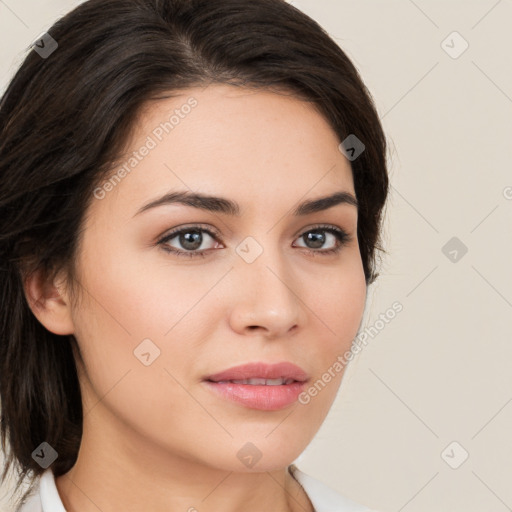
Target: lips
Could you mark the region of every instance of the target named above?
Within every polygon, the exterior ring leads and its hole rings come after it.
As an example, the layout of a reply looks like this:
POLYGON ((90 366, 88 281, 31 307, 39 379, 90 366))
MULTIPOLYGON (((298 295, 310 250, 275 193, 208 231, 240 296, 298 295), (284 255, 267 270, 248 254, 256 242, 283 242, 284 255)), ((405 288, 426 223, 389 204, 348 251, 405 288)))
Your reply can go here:
POLYGON ((261 362, 256 362, 247 364, 236 366, 207 377, 203 380, 220 383, 221 382, 234 382, 239 384, 260 385, 275 385, 290 384, 294 382, 304 382, 308 380, 309 376, 303 369, 296 365, 289 362, 282 362, 273 364, 269 364, 261 362))
POLYGON ((239 366, 211 375, 203 380, 205 388, 224 399, 245 407, 265 411, 276 411, 290 406, 297 401, 299 395, 303 392, 309 377, 303 369, 289 362, 283 362, 275 364, 269 364, 257 362, 239 366))

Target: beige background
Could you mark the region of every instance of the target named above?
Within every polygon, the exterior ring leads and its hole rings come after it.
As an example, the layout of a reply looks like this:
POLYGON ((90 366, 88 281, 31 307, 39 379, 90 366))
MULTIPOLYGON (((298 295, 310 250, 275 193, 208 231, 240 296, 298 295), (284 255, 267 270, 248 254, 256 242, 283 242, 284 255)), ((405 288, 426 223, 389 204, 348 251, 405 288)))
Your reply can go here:
MULTIPOLYGON (((512 509, 512 373, 510 369, 512 358, 512 72, 510 62, 512 43, 512 2, 508 0, 453 1, 415 0, 292 0, 294 4, 317 20, 336 40, 354 62, 373 95, 390 142, 391 195, 385 224, 387 255, 379 282, 370 289, 364 325, 371 326, 398 300, 404 309, 378 332, 348 368, 340 394, 319 434, 298 460, 299 467, 348 496, 383 512, 401 511, 499 512, 512 509), (455 236, 457 246, 441 249, 455 236), (461 462, 465 450, 469 456, 457 469, 451 468, 461 462), (464 39, 470 45, 461 55, 464 39), (462 256, 461 243, 468 249, 462 256)), ((0 0, 0 84, 2 90, 24 55, 24 49, 64 13, 79 2, 60 0, 0 0)), ((4 485, 1 495, 10 494, 4 485)))

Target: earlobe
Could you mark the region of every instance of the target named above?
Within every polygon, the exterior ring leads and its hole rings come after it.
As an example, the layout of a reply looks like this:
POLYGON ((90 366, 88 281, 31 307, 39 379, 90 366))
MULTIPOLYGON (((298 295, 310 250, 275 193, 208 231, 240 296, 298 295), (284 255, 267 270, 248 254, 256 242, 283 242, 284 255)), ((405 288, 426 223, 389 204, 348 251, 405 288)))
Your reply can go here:
POLYGON ((25 278, 24 283, 24 290, 26 299, 31 310, 35 316, 43 326, 51 332, 60 335, 74 334, 74 326, 72 320, 70 304, 63 285, 61 285, 58 276, 52 281, 48 281, 43 274, 43 270, 38 270, 25 278))

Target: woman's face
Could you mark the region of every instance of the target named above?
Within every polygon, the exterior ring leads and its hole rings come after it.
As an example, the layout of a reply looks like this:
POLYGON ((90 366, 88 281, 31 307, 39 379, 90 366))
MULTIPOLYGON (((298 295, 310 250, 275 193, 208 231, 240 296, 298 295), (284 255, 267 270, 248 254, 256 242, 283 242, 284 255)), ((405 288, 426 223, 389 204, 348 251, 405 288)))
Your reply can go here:
POLYGON ((153 456, 235 471, 263 471, 286 467, 305 449, 325 418, 337 392, 343 371, 333 371, 336 362, 350 347, 363 315, 366 287, 357 237, 357 207, 344 201, 319 210, 304 208, 297 214, 300 204, 342 192, 355 196, 350 164, 338 148, 340 142, 326 121, 311 105, 283 95, 214 84, 204 89, 187 89, 182 95, 150 103, 141 116, 126 153, 112 174, 118 176, 97 190, 88 213, 76 266, 84 301, 68 312, 86 366, 80 376, 84 403, 84 444, 116 458, 153 456), (289 362, 301 368, 309 380, 300 388, 310 399, 298 401, 296 390, 286 402, 285 385, 263 389, 251 384, 231 385, 243 398, 238 402, 217 391, 230 385, 206 383, 208 377, 235 366, 254 362, 270 364, 289 362), (142 208, 167 194, 175 192, 220 197, 223 201, 162 202, 158 207, 142 208), (331 368, 331 376, 312 397, 306 392, 331 368), (346 232, 349 238, 342 243, 332 231, 319 230, 318 225, 346 232), (238 215, 225 209, 226 201, 238 203, 238 215), (167 236, 179 228, 184 233, 167 236))

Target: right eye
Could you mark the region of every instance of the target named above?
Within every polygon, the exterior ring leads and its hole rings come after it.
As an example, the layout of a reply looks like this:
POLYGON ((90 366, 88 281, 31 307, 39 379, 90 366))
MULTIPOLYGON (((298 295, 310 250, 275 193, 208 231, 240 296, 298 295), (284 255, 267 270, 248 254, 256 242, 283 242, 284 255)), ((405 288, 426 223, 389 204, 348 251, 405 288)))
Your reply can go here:
POLYGON ((170 253, 173 253, 179 256, 185 256, 189 257, 200 256, 205 257, 205 251, 215 247, 198 250, 202 247, 204 240, 204 232, 209 237, 215 240, 218 240, 218 235, 208 229, 198 226, 190 226, 183 228, 177 229, 167 234, 163 238, 159 240, 158 244, 163 246, 163 249, 170 253), (169 245, 169 242, 176 238, 182 249, 169 245))

